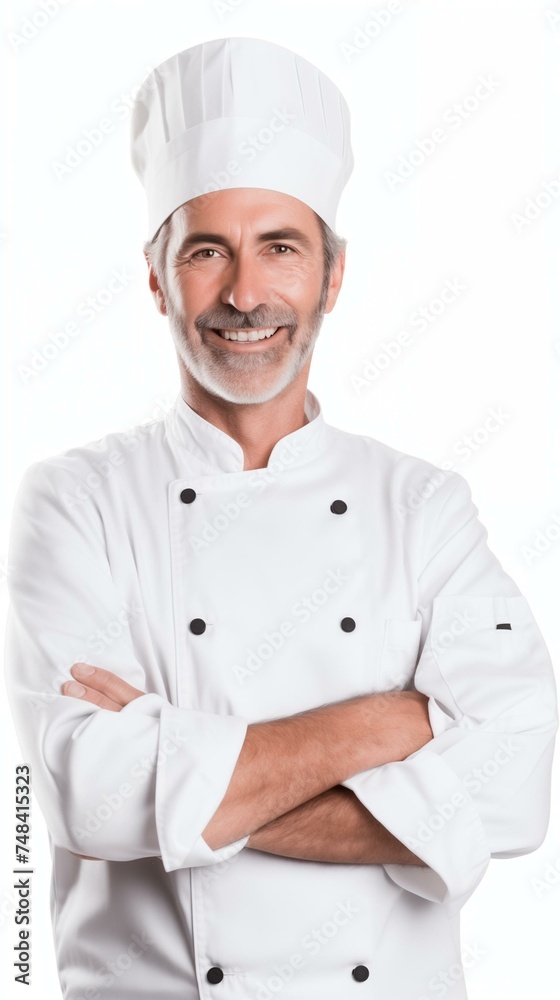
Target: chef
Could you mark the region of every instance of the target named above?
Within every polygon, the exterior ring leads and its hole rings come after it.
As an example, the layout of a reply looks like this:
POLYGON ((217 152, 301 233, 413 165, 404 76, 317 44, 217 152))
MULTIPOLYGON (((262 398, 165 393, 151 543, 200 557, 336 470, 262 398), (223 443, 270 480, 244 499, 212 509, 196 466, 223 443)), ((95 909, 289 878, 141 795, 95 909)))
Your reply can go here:
POLYGON ((51 910, 60 983, 66 1000, 352 1000, 422 1000, 452 991, 454 1000, 465 1000, 464 969, 478 957, 460 950, 459 915, 493 858, 510 858, 536 850, 547 833, 552 750, 558 723, 552 662, 528 602, 491 552, 466 479, 370 438, 331 427, 306 382, 323 315, 334 308, 344 271, 344 242, 335 235, 335 209, 353 167, 348 106, 335 85, 311 63, 281 46, 253 38, 225 38, 194 45, 155 68, 138 94, 132 120, 132 159, 148 197, 147 279, 158 311, 168 317, 180 372, 181 392, 165 417, 36 462, 26 470, 17 494, 11 530, 6 680, 16 731, 48 831, 52 854, 51 910))

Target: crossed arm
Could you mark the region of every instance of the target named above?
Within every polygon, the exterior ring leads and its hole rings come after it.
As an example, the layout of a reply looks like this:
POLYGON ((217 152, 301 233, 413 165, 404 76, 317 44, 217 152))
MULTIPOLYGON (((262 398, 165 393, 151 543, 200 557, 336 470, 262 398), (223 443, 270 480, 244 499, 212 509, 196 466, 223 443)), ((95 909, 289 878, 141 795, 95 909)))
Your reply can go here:
MULTIPOLYGON (((416 692, 400 692, 383 695, 367 695, 282 719, 250 726, 225 798, 202 834, 212 850, 245 834, 249 817, 259 816, 263 823, 252 831, 245 847, 288 857, 327 862, 362 864, 395 863, 413 865, 425 864, 373 817, 351 790, 337 783, 357 771, 391 760, 402 759, 432 739, 425 697, 416 692), (376 746, 377 759, 371 752, 373 727, 383 730, 383 738, 376 746)), ((75 664, 71 671, 76 680, 62 684, 62 694, 83 699, 105 709, 118 712, 131 701, 145 694, 109 671, 87 666, 88 674, 79 673, 81 664, 75 664)))

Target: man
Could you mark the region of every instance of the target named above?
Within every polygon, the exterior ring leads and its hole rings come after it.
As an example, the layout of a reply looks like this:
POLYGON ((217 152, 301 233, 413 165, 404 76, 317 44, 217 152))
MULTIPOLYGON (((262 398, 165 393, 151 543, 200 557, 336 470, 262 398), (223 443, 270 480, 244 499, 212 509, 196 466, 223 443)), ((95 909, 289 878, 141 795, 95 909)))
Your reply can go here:
POLYGON ((132 121, 133 161, 148 195, 150 238, 146 245, 150 287, 159 312, 168 316, 179 363, 181 392, 166 418, 36 463, 26 471, 16 502, 11 541, 7 684, 18 735, 46 821, 53 852, 52 913, 61 985, 67 1000, 110 998, 343 1000, 355 996, 410 1000, 446 993, 464 999, 458 912, 480 881, 491 859, 529 853, 542 843, 548 824, 551 759, 557 723, 555 686, 549 654, 527 601, 490 551, 465 479, 373 440, 330 427, 306 381, 323 315, 335 306, 344 272, 344 244, 335 235, 335 208, 352 168, 348 108, 334 84, 298 54, 254 38, 209 41, 181 52, 153 71, 139 96, 132 121))

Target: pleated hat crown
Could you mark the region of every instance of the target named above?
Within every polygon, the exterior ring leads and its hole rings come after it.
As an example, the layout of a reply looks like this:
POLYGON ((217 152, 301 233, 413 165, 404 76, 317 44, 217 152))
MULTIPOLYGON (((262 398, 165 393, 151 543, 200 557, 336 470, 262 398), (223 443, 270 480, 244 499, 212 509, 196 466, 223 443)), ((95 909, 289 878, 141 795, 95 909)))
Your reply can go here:
POLYGON ((253 37, 229 37, 201 43, 174 55, 153 69, 143 81, 134 103, 131 125, 131 155, 133 166, 145 190, 148 204, 149 238, 153 237, 163 222, 177 207, 202 194, 225 188, 255 187, 278 191, 293 196, 311 207, 332 229, 336 229, 336 213, 340 197, 354 166, 350 135, 350 112, 344 97, 334 83, 312 63, 283 46, 253 37))

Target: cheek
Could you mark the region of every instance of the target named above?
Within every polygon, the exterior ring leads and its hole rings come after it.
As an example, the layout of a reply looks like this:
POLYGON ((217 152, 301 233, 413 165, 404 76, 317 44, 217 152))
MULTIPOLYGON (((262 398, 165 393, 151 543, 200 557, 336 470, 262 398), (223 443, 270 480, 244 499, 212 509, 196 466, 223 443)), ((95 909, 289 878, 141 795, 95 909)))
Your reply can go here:
POLYGON ((183 272, 175 275, 174 283, 170 290, 170 295, 175 309, 182 315, 195 316, 215 303, 221 285, 216 274, 183 272))
POLYGON ((321 281, 318 272, 311 270, 294 269, 289 271, 287 267, 285 272, 274 281, 274 291, 288 302, 291 306, 299 311, 309 311, 313 309, 319 297, 321 290, 321 281))

